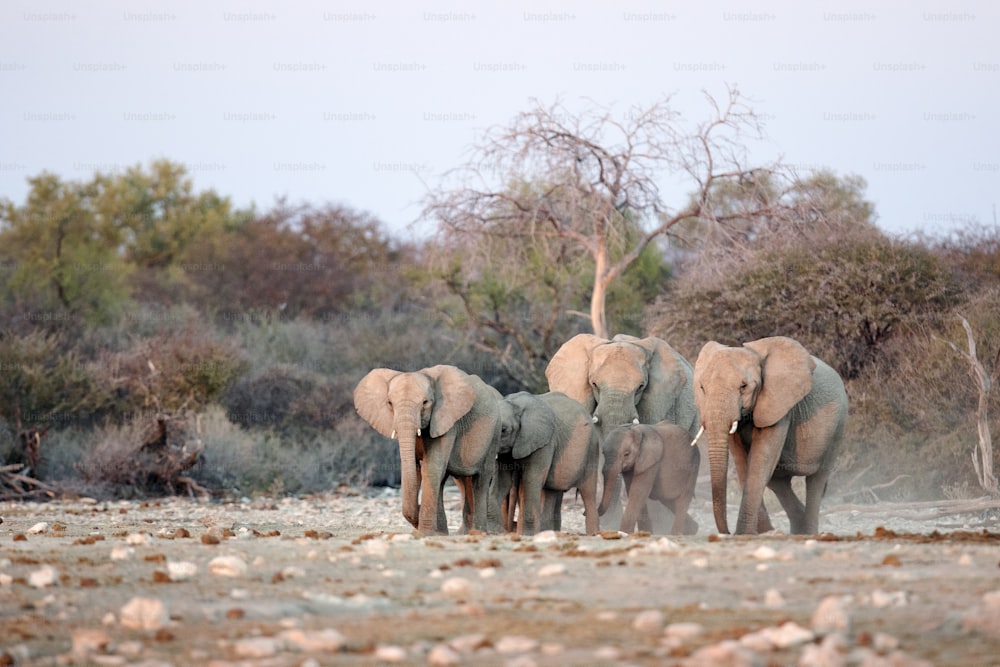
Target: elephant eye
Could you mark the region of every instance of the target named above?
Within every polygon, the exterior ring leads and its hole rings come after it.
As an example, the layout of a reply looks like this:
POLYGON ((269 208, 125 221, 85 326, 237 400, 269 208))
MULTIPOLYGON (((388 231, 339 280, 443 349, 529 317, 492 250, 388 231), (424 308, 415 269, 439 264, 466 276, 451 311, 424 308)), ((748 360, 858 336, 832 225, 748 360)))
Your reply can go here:
POLYGON ((745 381, 743 382, 742 382, 739 389, 741 393, 745 391, 748 385, 745 381))

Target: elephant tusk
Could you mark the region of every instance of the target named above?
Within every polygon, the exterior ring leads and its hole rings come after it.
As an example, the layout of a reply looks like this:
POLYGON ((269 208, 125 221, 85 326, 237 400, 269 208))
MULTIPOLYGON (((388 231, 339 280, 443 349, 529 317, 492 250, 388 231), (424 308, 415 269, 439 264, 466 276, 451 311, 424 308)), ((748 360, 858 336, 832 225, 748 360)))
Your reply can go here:
POLYGON ((416 432, 417 437, 421 437, 421 430, 419 427, 416 432))
POLYGON ((734 420, 729 431, 729 434, 734 434, 736 431, 738 427, 738 420, 734 420))
POLYGON ((637 425, 641 422, 639 420, 638 418, 634 418, 632 421, 632 424, 637 425))
POLYGON ((391 435, 390 434, 390 439, 396 439, 396 431, 397 430, 393 429, 391 435))
POLYGON ((701 426, 691 443, 691 446, 694 447, 697 443, 698 440, 704 432, 705 429, 703 424, 701 426))
POLYGON ((599 419, 597 415, 595 413, 592 417, 592 422, 595 424, 599 423, 599 419))

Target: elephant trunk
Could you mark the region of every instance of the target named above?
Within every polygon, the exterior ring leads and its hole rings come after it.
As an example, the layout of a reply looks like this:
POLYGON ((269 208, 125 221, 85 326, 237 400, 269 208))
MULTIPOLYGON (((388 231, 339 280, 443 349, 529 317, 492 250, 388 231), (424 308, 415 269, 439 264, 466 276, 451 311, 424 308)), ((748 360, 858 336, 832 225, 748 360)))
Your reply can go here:
POLYGON ((637 423, 639 419, 635 404, 633 393, 614 390, 602 390, 600 396, 601 397, 594 414, 597 419, 597 429, 603 440, 615 428, 622 425, 637 423))
POLYGON ((417 417, 410 415, 408 410, 399 409, 403 406, 397 406, 396 412, 397 416, 394 426, 399 445, 401 465, 401 491, 404 517, 415 527, 419 527, 419 502, 420 480, 418 474, 418 461, 423 457, 423 436, 416 434, 420 426, 419 411, 415 405, 412 411, 417 417))
POLYGON ((620 497, 621 489, 621 463, 617 448, 613 448, 613 451, 606 451, 606 458, 603 473, 604 483, 602 497, 598 509, 598 515, 600 516, 605 514, 610 506, 613 499, 620 497))
POLYGON ((727 483, 729 456, 729 435, 725 432, 720 430, 721 426, 708 428, 707 447, 708 451, 714 516, 717 529, 720 534, 729 534, 727 518, 727 483))

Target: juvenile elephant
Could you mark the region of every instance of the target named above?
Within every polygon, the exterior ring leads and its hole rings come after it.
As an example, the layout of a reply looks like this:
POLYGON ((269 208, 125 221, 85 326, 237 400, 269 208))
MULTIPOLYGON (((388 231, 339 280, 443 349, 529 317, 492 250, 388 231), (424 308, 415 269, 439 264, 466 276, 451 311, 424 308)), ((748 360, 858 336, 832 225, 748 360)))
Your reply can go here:
POLYGON ((354 392, 355 407, 359 415, 384 436, 398 439, 400 448, 403 513, 406 519, 421 532, 447 534, 448 530, 441 494, 448 475, 456 477, 464 496, 463 529, 487 530, 487 512, 499 441, 499 403, 503 396, 476 376, 449 365, 438 365, 414 372, 402 372, 385 368, 374 369, 360 381, 354 392))
POLYGON ((641 509, 649 499, 659 501, 673 512, 672 534, 696 534, 698 525, 687 513, 694 495, 700 461, 699 449, 693 445, 688 431, 665 420, 653 425, 635 424, 617 427, 609 433, 603 444, 605 459, 604 470, 605 488, 598 512, 604 512, 610 503, 614 486, 611 482, 621 475, 625 481, 628 499, 619 530, 626 532, 635 530, 641 509))
POLYGON ((706 435, 716 527, 720 533, 728 533, 726 498, 728 455, 731 451, 743 492, 736 533, 754 533, 773 529, 762 502, 764 486, 773 490, 789 517, 791 533, 817 533, 820 504, 842 440, 848 414, 848 401, 843 382, 835 370, 807 352, 801 344, 790 338, 778 336, 745 343, 740 347, 727 347, 712 340, 704 345, 696 361, 694 371, 695 399, 706 435), (804 507, 790 486, 792 476, 806 476, 806 499, 804 507))
POLYGON ((559 391, 536 395, 526 392, 509 394, 500 404, 500 439, 493 507, 504 506, 508 508, 505 528, 511 530, 514 503, 501 503, 508 493, 515 494, 520 511, 517 529, 518 534, 531 535, 541 529, 559 530, 561 526, 561 505, 564 492, 575 487, 579 489, 585 510, 585 527, 588 535, 598 531, 597 491, 599 470, 600 446, 599 437, 587 411, 577 402, 559 391))
MULTIPOLYGON (((699 425, 698 413, 694 402, 691 364, 665 341, 655 337, 641 338, 620 334, 610 340, 590 334, 578 334, 563 344, 550 361, 545 372, 551 390, 560 391, 581 403, 593 417, 602 439, 615 427, 632 423, 652 424, 666 420, 685 428, 694 436, 699 425)), ((601 520, 605 527, 615 526, 621 502, 615 495, 609 514, 601 520)), ((642 518, 641 529, 652 530, 652 525, 647 515, 642 518)))

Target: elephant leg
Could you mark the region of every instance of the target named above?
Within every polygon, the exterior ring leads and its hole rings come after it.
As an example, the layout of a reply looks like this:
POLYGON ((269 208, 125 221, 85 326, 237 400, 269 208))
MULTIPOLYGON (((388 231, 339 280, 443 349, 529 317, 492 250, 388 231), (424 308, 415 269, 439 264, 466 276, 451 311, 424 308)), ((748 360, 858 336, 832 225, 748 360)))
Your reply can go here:
POLYGON ((649 502, 642 504, 637 521, 638 525, 638 530, 651 533, 653 532, 653 522, 650 511, 649 502))
POLYGON ((496 473, 491 484, 491 502, 488 515, 489 532, 511 531, 510 525, 513 519, 516 489, 512 488, 513 480, 513 472, 509 464, 502 460, 498 460, 496 473))
POLYGON ((763 493, 775 470, 788 433, 789 419, 785 417, 775 425, 761 429, 755 428, 752 438, 752 445, 748 454, 743 496, 738 517, 736 533, 741 534, 761 531, 761 522, 759 518, 766 515, 763 505, 763 493))
POLYGON ((779 477, 770 479, 768 486, 775 494, 788 516, 791 534, 803 534, 805 529, 806 517, 805 509, 802 503, 796 495, 791 485, 792 477, 779 477))
POLYGON ((490 497, 490 488, 494 474, 485 474, 481 472, 470 476, 468 483, 471 491, 469 495, 472 499, 472 506, 469 514, 471 521, 471 526, 464 531, 468 533, 470 528, 487 533, 489 529, 490 497))
POLYGON ((540 527, 541 530, 552 530, 557 531, 561 530, 561 509, 564 492, 555 490, 545 489, 543 492, 543 502, 542 515, 540 527))
MULTIPOLYGON (((471 477, 455 477, 456 483, 462 495, 463 500, 462 509, 462 532, 467 534, 472 525, 475 506, 475 500, 473 496, 473 481, 471 477)), ((446 524, 446 519, 442 513, 442 518, 446 524)))
POLYGON ((624 474, 628 498, 625 510, 621 521, 620 530, 624 532, 631 532, 635 529, 641 514, 646 511, 646 519, 649 520, 647 508, 649 496, 656 478, 656 472, 655 467, 640 474, 624 474))
POLYGON ((534 535, 540 529, 540 525, 542 512, 543 488, 549 469, 548 465, 540 466, 535 462, 526 461, 526 464, 521 474, 521 494, 520 498, 521 510, 518 523, 518 535, 534 535))
POLYGON ((688 511, 693 497, 687 493, 671 501, 670 508, 674 515, 672 530, 673 535, 697 534, 697 523, 689 516, 688 511), (693 523, 693 532, 691 529, 693 523))
MULTIPOLYGON (((742 446, 737 435, 731 442, 730 449, 740 486, 742 495, 745 497, 746 491, 747 467, 748 463, 748 454, 746 448, 742 446)), ((758 511, 757 518, 757 533, 763 533, 773 530, 773 526, 770 519, 762 498, 758 511)), ((738 528, 737 534, 741 533, 738 528)))
MULTIPOLYGON (((597 533, 599 529, 598 496, 597 481, 596 474, 585 479, 578 487, 584 507, 585 525, 585 531, 587 535, 593 535, 597 533)), ((560 507, 562 494, 560 493, 560 507)))
POLYGON ((830 470, 823 469, 806 479, 806 500, 802 530, 802 534, 818 534, 819 512, 821 503, 826 491, 830 474, 830 470))

